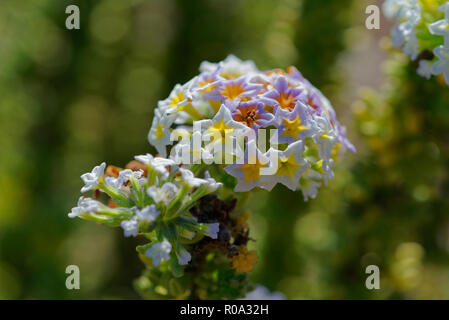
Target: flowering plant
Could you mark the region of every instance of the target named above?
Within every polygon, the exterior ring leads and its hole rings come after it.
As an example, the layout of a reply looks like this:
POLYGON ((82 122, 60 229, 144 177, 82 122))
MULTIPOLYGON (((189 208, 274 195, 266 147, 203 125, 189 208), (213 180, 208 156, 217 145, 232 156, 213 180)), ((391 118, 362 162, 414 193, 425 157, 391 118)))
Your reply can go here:
POLYGON ((290 67, 285 71, 278 69, 267 71, 259 71, 252 61, 242 61, 231 55, 218 64, 203 61, 200 67, 200 74, 183 85, 177 84, 167 99, 159 102, 149 134, 149 142, 155 146, 160 154, 166 155, 170 146, 170 157, 181 163, 194 163, 219 164, 224 171, 235 178, 234 190, 240 192, 248 191, 256 187, 271 190, 278 182, 293 190, 301 189, 306 200, 315 197, 319 186, 334 177, 333 165, 339 154, 348 149, 355 152, 354 147, 345 136, 345 128, 338 122, 335 112, 330 103, 320 91, 304 78, 296 68, 290 67))
POLYGON ((198 178, 191 170, 177 166, 173 160, 147 154, 138 156, 123 169, 112 166, 108 167, 103 163, 81 177, 85 184, 82 188, 81 192, 94 191, 94 198, 80 197, 78 205, 71 210, 69 217, 76 217, 113 226, 121 226, 125 237, 143 236, 150 242, 137 246, 137 251, 142 261, 149 267, 145 275, 136 282, 136 286, 144 296, 155 298, 181 298, 194 297, 211 298, 216 296, 220 298, 235 298, 248 289, 246 273, 250 271, 256 260, 255 252, 247 250, 246 245, 249 239, 245 213, 239 215, 231 216, 236 201, 224 202, 210 195, 223 185, 216 181, 205 171, 202 178, 198 178), (211 274, 212 270, 222 276, 218 280, 229 285, 223 287, 217 286, 211 274), (192 293, 190 281, 201 281, 202 286, 192 293), (210 292, 214 286, 220 292, 210 292), (189 247, 195 252, 193 259, 189 247), (99 201, 104 197, 108 201, 99 201))
POLYGON ((148 242, 137 246, 137 252, 147 268, 134 285, 144 298, 172 298, 229 299, 242 297, 252 288, 247 277, 257 260, 256 252, 247 248, 249 240, 248 213, 231 189, 241 193, 239 199, 256 187, 271 190, 278 182, 293 190, 301 189, 306 200, 316 196, 318 187, 333 177, 333 165, 339 154, 348 149, 355 152, 353 145, 345 138, 345 129, 337 121, 335 112, 328 100, 293 67, 289 67, 286 72, 278 69, 266 72, 259 71, 251 61, 242 61, 232 55, 219 64, 205 62, 200 66, 201 74, 184 85, 177 85, 167 99, 159 102, 148 138, 162 156, 139 155, 123 169, 103 163, 81 177, 85 184, 80 192, 94 191, 94 198, 80 197, 78 204, 68 215, 72 218, 77 217, 113 226, 121 226, 126 237, 144 236, 148 242))
POLYGON ((387 18, 394 19, 396 23, 391 32, 393 40, 393 45, 397 48, 401 48, 403 52, 413 60, 417 61, 418 67, 418 74, 428 79, 433 75, 443 75, 446 84, 449 84, 449 1, 443 0, 386 0, 383 5, 383 9, 384 13, 387 18))

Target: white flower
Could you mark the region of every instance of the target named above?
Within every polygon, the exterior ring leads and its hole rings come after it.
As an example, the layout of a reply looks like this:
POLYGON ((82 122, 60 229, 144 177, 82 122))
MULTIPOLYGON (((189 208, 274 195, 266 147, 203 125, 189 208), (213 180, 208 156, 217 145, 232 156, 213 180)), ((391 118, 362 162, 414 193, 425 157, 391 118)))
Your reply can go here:
POLYGON ((224 150, 229 150, 232 154, 234 145, 235 135, 243 136, 252 129, 239 122, 233 120, 230 110, 223 104, 222 104, 218 112, 213 119, 202 120, 195 123, 195 126, 197 126, 204 130, 203 137, 204 140, 213 140, 206 145, 206 149, 213 154, 216 154, 222 152, 224 146, 228 146, 224 150))
POLYGON ((326 185, 327 187, 328 181, 328 180, 333 179, 335 175, 332 168, 333 167, 334 159, 330 159, 327 161, 323 161, 322 164, 323 173, 322 171, 322 178, 325 186, 326 185))
MULTIPOLYGON (((221 64, 222 69, 220 74, 226 78, 237 78, 243 75, 250 74, 258 71, 258 70, 254 62, 250 60, 243 61, 231 54, 227 56, 227 57, 221 64)), ((200 64, 200 72, 206 72, 210 73, 216 70, 219 64, 205 61, 200 64)))
POLYGON ((155 243, 148 249, 147 249, 145 254, 150 258, 151 258, 154 266, 158 266, 161 262, 162 261, 168 261, 170 257, 170 253, 172 248, 171 243, 165 240, 164 241, 155 243))
POLYGON ((155 170, 161 172, 159 173, 164 173, 167 171, 166 168, 168 166, 174 166, 175 164, 175 162, 171 159, 164 158, 160 157, 155 157, 152 162, 151 165, 155 170))
POLYGON ((160 188, 153 186, 149 187, 147 192, 150 197, 157 203, 163 202, 167 206, 175 197, 178 191, 178 187, 174 184, 169 182, 167 182, 160 188))
POLYGON ((219 223, 209 223, 211 224, 206 224, 207 228, 205 231, 206 234, 213 239, 217 239, 217 237, 219 230, 219 223))
POLYGON ((178 262, 181 265, 186 265, 191 261, 191 257, 190 253, 185 249, 186 248, 180 247, 177 252, 178 262))
POLYGON ((426 60, 420 60, 419 62, 419 66, 417 70, 418 75, 419 75, 427 79, 430 79, 432 73, 431 72, 431 65, 430 61, 426 60))
POLYGON ((134 178, 138 180, 143 175, 144 171, 141 169, 137 171, 134 171, 130 169, 127 169, 120 171, 119 174, 118 173, 119 177, 123 183, 128 181, 134 178))
POLYGON ((250 140, 247 145, 247 150, 245 156, 242 160, 232 164, 224 168, 225 171, 232 176, 238 179, 238 183, 233 190, 237 192, 245 192, 257 187, 259 187, 270 191, 277 182, 266 172, 272 170, 269 166, 270 162, 266 152, 264 155, 257 146, 255 140, 250 140))
POLYGON ((211 177, 209 171, 206 171, 205 174, 205 179, 207 182, 207 188, 210 193, 214 192, 219 188, 223 186, 223 184, 219 182, 216 182, 216 180, 212 178, 211 177))
POLYGON ((85 213, 82 207, 76 207, 72 208, 70 213, 68 214, 69 218, 74 218, 79 216, 84 213, 85 213))
POLYGON ((139 155, 135 156, 135 159, 138 161, 148 165, 152 165, 152 162, 154 158, 154 156, 148 153, 145 155, 139 155))
POLYGON ((395 18, 407 17, 407 16, 411 15, 410 10, 415 9, 416 11, 416 7, 419 7, 418 2, 417 0, 385 0, 382 6, 382 9, 385 16, 390 19, 395 18))
POLYGON ((170 112, 176 112, 178 107, 187 104, 190 97, 185 91, 185 87, 179 84, 176 84, 174 88, 171 92, 168 98, 164 100, 158 102, 158 108, 162 110, 160 111, 172 113, 170 112))
POLYGON ((208 181, 200 178, 196 178, 192 172, 190 170, 182 168, 178 168, 181 173, 183 182, 191 186, 192 187, 197 187, 203 184, 208 184, 208 181))
POLYGON ((98 179, 99 179, 104 176, 104 172, 106 165, 107 164, 103 162, 102 164, 93 168, 92 172, 81 175, 81 178, 85 184, 85 185, 81 190, 82 193, 93 189, 99 184, 98 179))
POLYGON ((400 8, 397 13, 397 17, 400 19, 404 19, 412 24, 416 26, 419 22, 421 19, 421 8, 418 2, 418 0, 401 0, 402 4, 400 8))
POLYGON ((155 205, 150 205, 140 210, 137 210, 136 214, 139 221, 146 221, 151 222, 155 221, 158 216, 159 216, 160 212, 157 210, 155 205))
POLYGON ((396 26, 392 29, 391 34, 393 41, 393 46, 396 48, 403 48, 404 53, 409 56, 413 59, 415 59, 418 53, 417 50, 417 41, 416 34, 414 30, 415 26, 411 23, 405 22, 396 26))
POLYGON ((382 6, 382 9, 385 16, 390 19, 394 18, 397 14, 401 6, 404 2, 404 0, 385 0, 382 6))
POLYGON ((330 165, 331 157, 331 152, 334 145, 338 142, 336 133, 331 123, 327 117, 316 117, 316 123, 318 126, 319 132, 314 138, 317 144, 319 144, 319 155, 323 160, 323 168, 330 165))
POLYGON ((321 184, 320 183, 315 181, 307 180, 304 185, 301 185, 301 190, 303 194, 304 200, 304 201, 308 201, 309 198, 315 199, 318 193, 318 188, 319 188, 321 184))
POLYGON ((449 84, 449 46, 437 46, 433 51, 435 55, 440 59, 432 65, 431 71, 433 75, 443 74, 445 79, 446 83, 449 84))
POLYGON ((162 174, 165 178, 168 174, 168 171, 166 167, 175 165, 175 161, 166 158, 160 157, 154 157, 150 154, 145 154, 147 155, 141 155, 135 156, 136 160, 148 165, 158 172, 162 174))
POLYGON ((209 151, 201 147, 202 141, 202 134, 198 131, 193 132, 191 137, 185 137, 173 148, 172 148, 170 157, 178 164, 199 164, 203 160, 206 164, 212 163, 213 157, 209 151))
POLYGON ((446 2, 446 3, 439 7, 439 10, 444 12, 445 14, 445 18, 441 20, 435 22, 429 25, 429 30, 431 34, 437 35, 444 36, 445 41, 445 45, 449 45, 449 2, 446 2))
POLYGON ((212 163, 213 157, 209 151, 201 147, 197 147, 193 146, 189 143, 179 143, 172 149, 170 157, 179 165, 186 164, 184 165, 193 164, 199 164, 202 160, 206 163, 212 163))
POLYGON ((274 122, 278 129, 269 142, 276 145, 280 143, 291 143, 300 140, 304 141, 307 136, 312 136, 316 134, 318 130, 314 120, 311 116, 309 111, 309 107, 302 102, 298 101, 292 111, 279 108, 276 110, 274 122))
POLYGON ((124 231, 124 236, 127 237, 131 236, 136 237, 138 234, 138 221, 136 220, 126 220, 121 222, 121 226, 124 231))
POLYGON ((82 214, 93 212, 97 212, 102 205, 99 201, 94 200, 83 196, 79 198, 78 202, 77 207, 72 208, 71 212, 67 215, 71 218, 74 218, 79 216, 82 214))
POLYGON ((263 177, 263 179, 273 180, 270 182, 275 185, 278 181, 294 191, 297 189, 300 177, 310 166, 304 159, 302 155, 304 151, 304 144, 302 140, 298 140, 288 146, 286 150, 280 151, 272 148, 268 151, 267 156, 277 162, 276 171, 273 175, 263 177))
POLYGON ((247 294, 242 300, 285 300, 286 298, 283 294, 279 292, 275 292, 271 293, 268 289, 261 285, 257 285, 257 287, 252 291, 248 293, 247 294))
POLYGON ((192 102, 194 98, 194 88, 197 82, 197 76, 185 84, 183 85, 177 84, 172 91, 167 99, 158 102, 158 108, 163 112, 172 115, 172 114, 176 116, 175 123, 183 123, 187 120, 192 118, 195 119, 203 118, 200 112, 193 106, 192 102))
POLYGON ((111 176, 107 176, 106 178, 105 176, 105 183, 110 186, 116 189, 121 189, 121 188, 123 185, 123 179, 122 179, 118 177, 116 178, 111 176))
POLYGON ((317 172, 313 170, 307 170, 304 174, 304 179, 300 179, 300 188, 303 194, 304 200, 305 201, 306 201, 310 198, 315 199, 318 193, 318 189, 321 185, 321 183, 315 180, 319 180, 321 179, 321 175, 317 172))
POLYGON ((396 28, 392 31, 394 47, 399 48, 402 46, 403 52, 413 60, 417 59, 418 53, 418 41, 414 30, 415 26, 409 23, 403 23, 396 28))
POLYGON ((384 14, 389 18, 395 17, 400 23, 392 29, 393 45, 398 48, 402 48, 405 54, 409 56, 414 60, 418 54, 418 42, 415 29, 421 19, 421 9, 417 0, 391 0, 385 2, 383 6, 384 14))
POLYGON ((105 178, 105 183, 110 186, 116 189, 121 189, 124 184, 128 182, 131 178, 135 178, 136 179, 140 182, 142 182, 144 171, 140 169, 141 170, 134 171, 130 169, 127 169, 120 171, 118 176, 117 178, 109 176, 105 178))
POLYGON ((148 135, 149 142, 154 146, 161 155, 165 157, 167 153, 166 146, 171 144, 172 142, 170 138, 171 133, 169 129, 173 123, 177 115, 170 115, 162 112, 158 109, 156 109, 155 112, 152 125, 148 135))

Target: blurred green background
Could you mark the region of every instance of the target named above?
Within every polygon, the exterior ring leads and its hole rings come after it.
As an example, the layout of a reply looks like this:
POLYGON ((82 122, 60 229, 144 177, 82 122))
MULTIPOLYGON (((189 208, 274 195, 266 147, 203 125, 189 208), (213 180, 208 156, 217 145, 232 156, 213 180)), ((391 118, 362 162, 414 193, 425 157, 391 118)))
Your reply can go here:
POLYGON ((166 97, 176 83, 186 82, 196 74, 201 60, 218 61, 232 53, 243 59, 253 59, 261 70, 294 65, 330 98, 358 151, 356 155, 346 154, 329 186, 321 189, 317 199, 304 203, 300 194, 278 187, 272 192, 258 192, 252 196, 251 232, 260 259, 252 275, 253 280, 294 299, 378 299, 449 298, 449 90, 434 79, 428 81, 416 76, 414 68, 399 54, 385 52, 389 25, 383 19, 381 30, 367 30, 364 23, 366 6, 376 1, 351 0, 75 0, 1 0, 0 8, 0 299, 57 299, 138 298, 131 283, 144 269, 135 252, 136 240, 123 238, 122 231, 67 218, 67 213, 76 203, 82 183, 79 176, 101 162, 123 166, 136 154, 154 152, 146 138, 157 101, 166 97), (81 272, 81 290, 70 291, 65 288, 65 267, 72 264, 79 265, 81 272), (381 290, 365 289, 365 266, 377 264, 381 272, 381 290), (79 5, 81 13, 81 30, 67 30, 65 8, 71 4, 79 5))

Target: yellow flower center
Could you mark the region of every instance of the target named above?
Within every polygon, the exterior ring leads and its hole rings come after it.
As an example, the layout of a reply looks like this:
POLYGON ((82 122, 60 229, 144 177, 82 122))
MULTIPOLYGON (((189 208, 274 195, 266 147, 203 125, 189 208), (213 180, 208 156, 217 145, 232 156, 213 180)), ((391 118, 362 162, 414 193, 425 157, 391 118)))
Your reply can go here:
POLYGON ((226 132, 231 132, 229 131, 233 129, 227 125, 224 121, 225 120, 221 120, 213 125, 210 129, 211 130, 219 133, 222 138, 224 138, 226 132))
POLYGON ((278 167, 277 174, 283 176, 287 176, 291 179, 293 179, 294 174, 296 173, 301 164, 296 162, 292 153, 288 158, 280 158, 278 162, 278 167))
POLYGON ((281 136, 296 137, 297 137, 300 132, 310 129, 307 127, 303 126, 299 116, 299 114, 295 119, 291 120, 285 119, 283 120, 285 129, 281 136))
POLYGON ((283 92, 282 91, 276 99, 282 109, 286 109, 293 110, 295 106, 296 100, 294 96, 290 94, 286 94, 283 92))
POLYGON ((157 140, 161 140, 164 136, 164 132, 165 126, 164 126, 160 124, 160 125, 157 126, 154 130, 156 134, 156 138, 157 140))
MULTIPOLYGON (((204 80, 200 82, 199 83, 199 87, 203 87, 213 82, 215 80, 211 79, 207 79, 205 80, 204 80)), ((214 86, 210 86, 205 89, 202 90, 202 93, 206 93, 211 91, 216 88, 215 84, 214 86)))
POLYGON ((172 107, 177 107, 178 103, 179 103, 184 100, 185 100, 185 96, 184 96, 183 92, 181 92, 179 93, 172 98, 170 105, 172 107))
MULTIPOLYGON (((255 163, 251 163, 243 164, 240 169, 244 174, 244 180, 246 183, 260 179, 260 174, 261 168, 267 167, 266 166, 266 164, 264 164, 256 160, 255 163)), ((250 162, 255 162, 253 161, 252 161, 250 162)))

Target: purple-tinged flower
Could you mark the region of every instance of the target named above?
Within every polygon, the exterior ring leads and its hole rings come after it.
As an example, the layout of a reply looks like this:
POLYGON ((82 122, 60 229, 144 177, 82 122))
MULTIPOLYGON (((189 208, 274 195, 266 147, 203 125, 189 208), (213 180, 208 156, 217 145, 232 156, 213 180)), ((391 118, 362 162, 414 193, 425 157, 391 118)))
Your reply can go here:
POLYGON ((191 260, 191 255, 184 247, 180 246, 178 250, 176 252, 178 260, 179 265, 187 265, 191 260))
POLYGON ((436 75, 443 74, 447 84, 449 84, 449 45, 444 45, 446 46, 437 46, 433 51, 434 55, 439 59, 432 66, 431 70, 432 74, 436 75))
POLYGON ((445 15, 444 19, 440 20, 437 21, 431 24, 429 24, 429 30, 431 34, 444 36, 445 42, 449 42, 449 2, 446 2, 446 3, 439 7, 439 10, 445 13, 445 15))
POLYGON ((355 147, 349 140, 346 136, 346 127, 342 126, 338 121, 335 121, 334 124, 335 129, 337 133, 337 137, 339 142, 347 149, 353 153, 357 152, 355 147))
MULTIPOLYGON (((278 183, 282 183, 293 189, 297 186, 297 179, 289 177, 300 171, 291 171, 294 166, 289 166, 289 174, 276 174, 278 159, 271 159, 271 155, 279 157, 283 157, 283 161, 289 164, 291 159, 284 154, 289 147, 297 142, 304 145, 304 156, 296 159, 297 153, 292 152, 294 163, 304 163, 320 176, 309 179, 309 175, 301 175, 300 180, 312 179, 313 183, 300 182, 299 188, 306 187, 306 198, 314 196, 317 187, 333 177, 333 165, 345 150, 356 151, 346 137, 345 128, 338 122, 335 111, 326 97, 315 87, 294 67, 288 67, 286 71, 279 69, 264 71, 258 70, 252 61, 242 61, 232 55, 218 63, 202 62, 200 69, 200 74, 181 87, 177 87, 172 96, 176 101, 177 110, 161 114, 164 104, 159 105, 159 120, 154 122, 150 134, 150 142, 160 151, 173 143, 167 141, 169 136, 184 138, 171 149, 173 155, 188 154, 188 161, 193 154, 194 163, 233 163, 224 169, 238 181, 235 191, 247 191, 257 186, 269 190, 278 183), (201 115, 201 119, 184 109, 190 105, 201 115), (252 148, 257 151, 252 155, 246 151, 252 148), (192 141, 201 141, 197 145, 191 148, 192 141), (175 120, 170 119, 171 112, 176 116, 175 120), (175 95, 184 93, 184 99, 175 95), (269 129, 269 134, 259 129, 269 129), (186 132, 179 136, 177 130, 186 132), (277 150, 270 153, 265 152, 269 149, 277 150), (207 157, 201 157, 205 150, 207 157), (265 136, 271 136, 267 142, 265 136), (185 137, 191 141, 184 141, 185 137), (280 181, 280 175, 284 180, 280 181)), ((445 71, 446 63, 444 59, 436 64, 439 68, 432 71, 441 73, 445 71)), ((211 182, 210 189, 215 190, 221 184, 211 182)))
POLYGON ((124 235, 125 237, 129 237, 131 236, 136 237, 138 234, 138 221, 136 220, 125 220, 121 222, 121 226, 124 231, 124 235))
POLYGON ((432 74, 431 71, 431 62, 428 60, 420 60, 419 62, 419 66, 417 70, 417 74, 427 79, 430 79, 432 74))
POLYGON ((217 87, 210 91, 203 94, 207 99, 211 100, 224 102, 228 101, 232 101, 236 99, 244 100, 253 97, 259 93, 263 86, 259 84, 254 83, 250 83, 245 76, 236 79, 228 80, 224 80, 216 83, 217 87))
POLYGON ((270 125, 275 117, 271 113, 264 109, 264 103, 254 100, 247 102, 240 102, 233 108, 232 113, 233 119, 238 122, 242 123, 248 127, 256 130, 260 127, 265 127, 270 125))
MULTIPOLYGON (((307 102, 307 92, 304 86, 290 87, 286 77, 282 76, 276 80, 274 89, 262 95, 264 96, 262 97, 277 101, 276 106, 280 108, 285 109, 291 111, 295 108, 297 101, 307 102)), ((276 112, 276 107, 273 111, 276 112)))
POLYGON ((232 149, 236 135, 244 135, 249 129, 243 124, 233 120, 229 108, 222 104, 217 114, 211 119, 203 120, 196 122, 196 125, 203 130, 203 139, 211 141, 206 146, 206 150, 216 155, 222 151, 223 145, 227 151, 232 149))
POLYGON ((151 258, 154 266, 158 266, 162 261, 168 261, 170 258, 170 254, 172 247, 172 246, 169 241, 164 240, 164 241, 155 243, 148 249, 147 249, 145 254, 150 258, 151 258))
POLYGON ((137 210, 136 214, 139 221, 143 221, 152 222, 156 220, 156 219, 160 214, 160 213, 156 208, 156 206, 152 204, 140 210, 137 210))
POLYGON ((224 78, 220 76, 220 72, 221 72, 223 68, 223 64, 219 63, 214 71, 210 72, 204 72, 199 75, 197 79, 197 86, 196 90, 197 92, 206 93, 218 88, 219 82, 225 80, 224 78))
POLYGON ((308 82, 302 75, 300 71, 295 67, 293 66, 288 66, 286 70, 291 79, 293 79, 299 82, 303 82, 307 81, 308 82))
POLYGON ((322 95, 320 91, 313 87, 310 83, 306 82, 305 84, 308 89, 307 104, 312 108, 314 113, 318 116, 322 114, 323 110, 322 104, 322 95), (310 85, 310 89, 309 90, 308 85, 310 85))
MULTIPOLYGON (((257 72, 258 70, 256 66, 253 61, 249 60, 243 61, 235 56, 231 54, 225 60, 221 62, 222 68, 219 75, 227 79, 234 79, 240 77, 240 76, 257 72)), ((212 72, 217 68, 218 64, 205 61, 200 64, 200 72, 212 72)))
POLYGON ((264 169, 268 169, 269 165, 269 158, 258 149, 254 140, 252 140, 247 143, 247 148, 244 159, 241 164, 237 163, 232 164, 224 168, 227 173, 236 178, 237 178, 238 182, 233 191, 240 192, 248 191, 256 187, 259 187, 270 191, 276 183, 273 179, 268 179, 262 174, 264 169))
POLYGON ((268 289, 261 285, 257 285, 255 289, 252 291, 246 294, 246 296, 242 299, 240 300, 286 300, 286 297, 280 292, 270 292, 268 289))
POLYGON ((269 178, 275 181, 275 183, 282 183, 290 189, 294 191, 298 188, 300 178, 305 171, 310 168, 310 164, 306 162, 302 155, 304 151, 304 144, 302 140, 299 140, 289 145, 286 150, 282 151, 271 148, 267 154, 270 159, 277 161, 275 173, 269 178))
POLYGON ((209 237, 213 239, 217 239, 219 230, 219 223, 209 223, 211 224, 206 224, 207 228, 205 232, 206 232, 209 237))
POLYGON ((312 136, 317 133, 317 128, 310 114, 309 107, 302 102, 298 102, 295 107, 291 112, 281 108, 278 108, 275 115, 275 120, 278 130, 278 136, 272 136, 277 138, 279 143, 292 143, 299 140, 304 140, 308 136, 312 136))
POLYGON ((337 135, 336 131, 332 125, 329 118, 323 117, 316 117, 316 122, 318 127, 319 133, 314 136, 314 140, 315 140, 319 147, 319 155, 323 162, 323 167, 325 170, 330 169, 332 163, 331 154, 333 148, 338 141, 337 139, 337 135))

